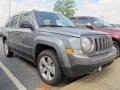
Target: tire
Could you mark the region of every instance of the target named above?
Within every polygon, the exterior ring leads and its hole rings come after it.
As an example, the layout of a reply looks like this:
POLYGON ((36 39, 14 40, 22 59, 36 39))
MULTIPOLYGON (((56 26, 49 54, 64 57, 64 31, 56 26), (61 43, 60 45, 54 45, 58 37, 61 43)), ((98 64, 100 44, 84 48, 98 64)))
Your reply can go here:
POLYGON ((12 57, 14 53, 11 51, 8 45, 8 43, 6 39, 3 43, 4 53, 6 57, 12 57))
POLYGON ((56 85, 60 83, 62 78, 62 73, 59 62, 58 63, 58 58, 56 53, 52 50, 46 50, 42 52, 41 52, 38 57, 37 62, 37 66, 39 74, 42 80, 46 83, 50 85, 56 85))
POLYGON ((120 57, 120 46, 118 42, 114 41, 113 40, 114 47, 116 50, 117 51, 116 58, 120 57))

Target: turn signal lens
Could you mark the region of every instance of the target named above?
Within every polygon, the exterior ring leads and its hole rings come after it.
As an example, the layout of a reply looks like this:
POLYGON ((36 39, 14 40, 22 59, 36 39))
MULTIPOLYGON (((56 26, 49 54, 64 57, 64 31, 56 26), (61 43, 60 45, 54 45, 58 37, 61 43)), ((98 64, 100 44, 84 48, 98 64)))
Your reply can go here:
POLYGON ((80 54, 81 52, 81 50, 76 50, 70 49, 66 49, 66 53, 69 54, 80 54))
POLYGON ((73 54, 74 52, 74 50, 72 49, 66 49, 66 53, 69 54, 73 54))

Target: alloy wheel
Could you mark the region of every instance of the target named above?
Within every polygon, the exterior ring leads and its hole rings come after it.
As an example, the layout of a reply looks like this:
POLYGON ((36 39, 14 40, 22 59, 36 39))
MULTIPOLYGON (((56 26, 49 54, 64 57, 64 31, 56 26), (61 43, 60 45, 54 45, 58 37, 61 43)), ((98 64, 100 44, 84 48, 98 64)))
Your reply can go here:
POLYGON ((42 57, 41 58, 39 64, 39 69, 41 74, 44 79, 49 80, 49 81, 54 79, 55 75, 55 65, 52 59, 48 56, 44 56, 42 57))

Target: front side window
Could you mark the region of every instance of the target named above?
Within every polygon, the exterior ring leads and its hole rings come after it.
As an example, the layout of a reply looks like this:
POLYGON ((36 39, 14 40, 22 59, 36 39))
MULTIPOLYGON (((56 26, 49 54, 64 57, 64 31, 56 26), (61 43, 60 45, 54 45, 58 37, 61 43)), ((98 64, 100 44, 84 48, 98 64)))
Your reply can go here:
POLYGON ((30 24, 31 22, 31 14, 25 14, 21 15, 21 16, 19 24, 20 22, 20 24, 25 23, 25 22, 30 24))
POLYGON ((70 20, 64 16, 59 14, 54 13, 42 12, 36 12, 35 15, 37 22, 39 26, 40 27, 51 26, 55 27, 53 26, 58 27, 73 27, 74 26, 72 22, 70 21, 72 20, 70 20))

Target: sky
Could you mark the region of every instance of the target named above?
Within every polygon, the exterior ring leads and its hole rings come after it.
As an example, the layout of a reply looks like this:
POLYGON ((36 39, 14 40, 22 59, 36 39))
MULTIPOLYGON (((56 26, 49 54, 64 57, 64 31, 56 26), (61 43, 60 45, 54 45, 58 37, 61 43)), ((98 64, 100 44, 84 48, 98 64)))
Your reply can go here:
MULTIPOLYGON (((109 23, 118 24, 120 24, 120 17, 119 19, 120 13, 120 0, 75 0, 76 2, 75 8, 75 12, 74 16, 94 16, 102 18, 109 23)), ((18 13, 22 11, 26 11, 30 10, 37 9, 41 11, 51 11, 49 12, 53 11, 54 5, 56 1, 57 0, 10 0, 10 15, 12 15, 18 13)), ((0 27, 4 25, 6 21, 9 16, 9 0, 1 0, 0 3, 0 27)))

